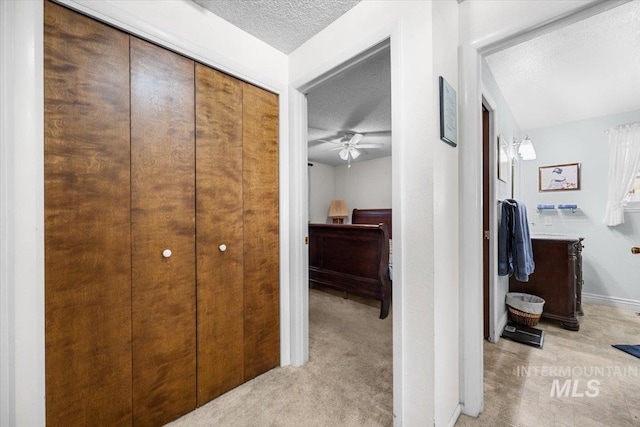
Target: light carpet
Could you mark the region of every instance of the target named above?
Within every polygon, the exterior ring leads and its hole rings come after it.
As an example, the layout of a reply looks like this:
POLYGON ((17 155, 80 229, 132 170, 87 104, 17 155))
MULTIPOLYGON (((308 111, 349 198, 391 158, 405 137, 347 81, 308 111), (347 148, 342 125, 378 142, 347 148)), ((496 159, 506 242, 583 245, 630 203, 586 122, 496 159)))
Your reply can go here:
POLYGON ((580 317, 580 332, 564 330, 557 321, 542 319, 536 328, 545 330, 544 348, 540 349, 504 339, 495 344, 484 341, 484 411, 477 419, 461 415, 455 427, 640 427, 640 364, 636 358, 610 346, 616 342, 638 342, 640 327, 640 318, 634 311, 583 303, 584 317, 580 317), (558 387, 569 384, 564 393, 559 393, 558 387), (588 381, 593 381, 591 389, 587 387, 588 381))
POLYGON ((311 289, 309 298, 310 362, 299 368, 287 367, 274 369, 242 385, 168 425, 175 427, 187 426, 392 426, 392 315, 383 320, 379 319, 379 304, 371 305, 359 300, 345 299, 340 296, 317 290, 311 289))

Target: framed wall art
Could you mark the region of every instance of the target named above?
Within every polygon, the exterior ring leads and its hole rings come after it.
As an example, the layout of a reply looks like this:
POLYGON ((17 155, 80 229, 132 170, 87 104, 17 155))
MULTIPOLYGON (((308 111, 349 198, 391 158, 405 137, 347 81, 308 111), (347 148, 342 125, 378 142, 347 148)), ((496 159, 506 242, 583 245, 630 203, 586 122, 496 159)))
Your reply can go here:
POLYGON ((509 159, 507 151, 508 149, 507 145, 504 139, 499 134, 497 140, 498 154, 497 158, 498 162, 498 175, 498 179, 501 181, 506 183, 508 178, 509 172, 509 159))
POLYGON ((439 78, 439 92, 440 114, 440 139, 456 148, 457 145, 457 107, 456 92, 441 75, 439 78))
POLYGON ((568 164, 562 164, 539 167, 539 192, 576 190, 580 190, 580 163, 570 163, 568 164))

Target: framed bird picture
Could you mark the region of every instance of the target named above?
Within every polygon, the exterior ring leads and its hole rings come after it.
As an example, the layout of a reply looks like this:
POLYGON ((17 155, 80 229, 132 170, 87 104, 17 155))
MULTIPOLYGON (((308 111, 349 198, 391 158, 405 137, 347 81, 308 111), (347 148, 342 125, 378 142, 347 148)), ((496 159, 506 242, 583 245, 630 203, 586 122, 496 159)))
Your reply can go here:
POLYGON ((576 190, 580 190, 580 163, 571 163, 567 164, 562 164, 539 167, 539 192, 559 191, 576 190))

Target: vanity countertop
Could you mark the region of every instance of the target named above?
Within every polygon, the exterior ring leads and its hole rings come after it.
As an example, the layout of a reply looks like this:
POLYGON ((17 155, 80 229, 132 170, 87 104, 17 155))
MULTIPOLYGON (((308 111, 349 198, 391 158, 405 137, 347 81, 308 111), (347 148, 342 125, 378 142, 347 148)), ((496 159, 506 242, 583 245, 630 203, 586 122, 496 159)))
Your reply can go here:
POLYGON ((531 233, 530 236, 531 239, 542 240, 549 240, 570 241, 583 240, 584 238, 577 235, 562 234, 548 233, 531 233))

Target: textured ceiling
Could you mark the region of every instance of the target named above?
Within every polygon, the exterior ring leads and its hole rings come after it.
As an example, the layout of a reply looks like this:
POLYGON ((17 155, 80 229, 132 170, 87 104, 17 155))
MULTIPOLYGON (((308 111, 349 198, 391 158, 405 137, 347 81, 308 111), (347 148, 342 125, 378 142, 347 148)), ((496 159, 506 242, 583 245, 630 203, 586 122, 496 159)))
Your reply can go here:
POLYGON ((309 143, 308 160, 335 166, 346 164, 346 161, 340 159, 337 151, 331 151, 336 145, 318 140, 332 140, 343 137, 346 133, 361 132, 364 136, 359 144, 381 144, 380 148, 361 148, 362 155, 352 162, 359 162, 391 156, 391 93, 390 52, 388 47, 381 51, 315 87, 307 95, 308 111, 309 143))
POLYGON ((640 1, 636 0, 539 37, 488 56, 487 62, 517 122, 523 130, 543 127, 600 116, 640 109, 640 1))
POLYGON ((196 3, 220 17, 279 50, 288 54, 325 28, 339 17, 356 5, 361 0, 192 0, 196 3))

